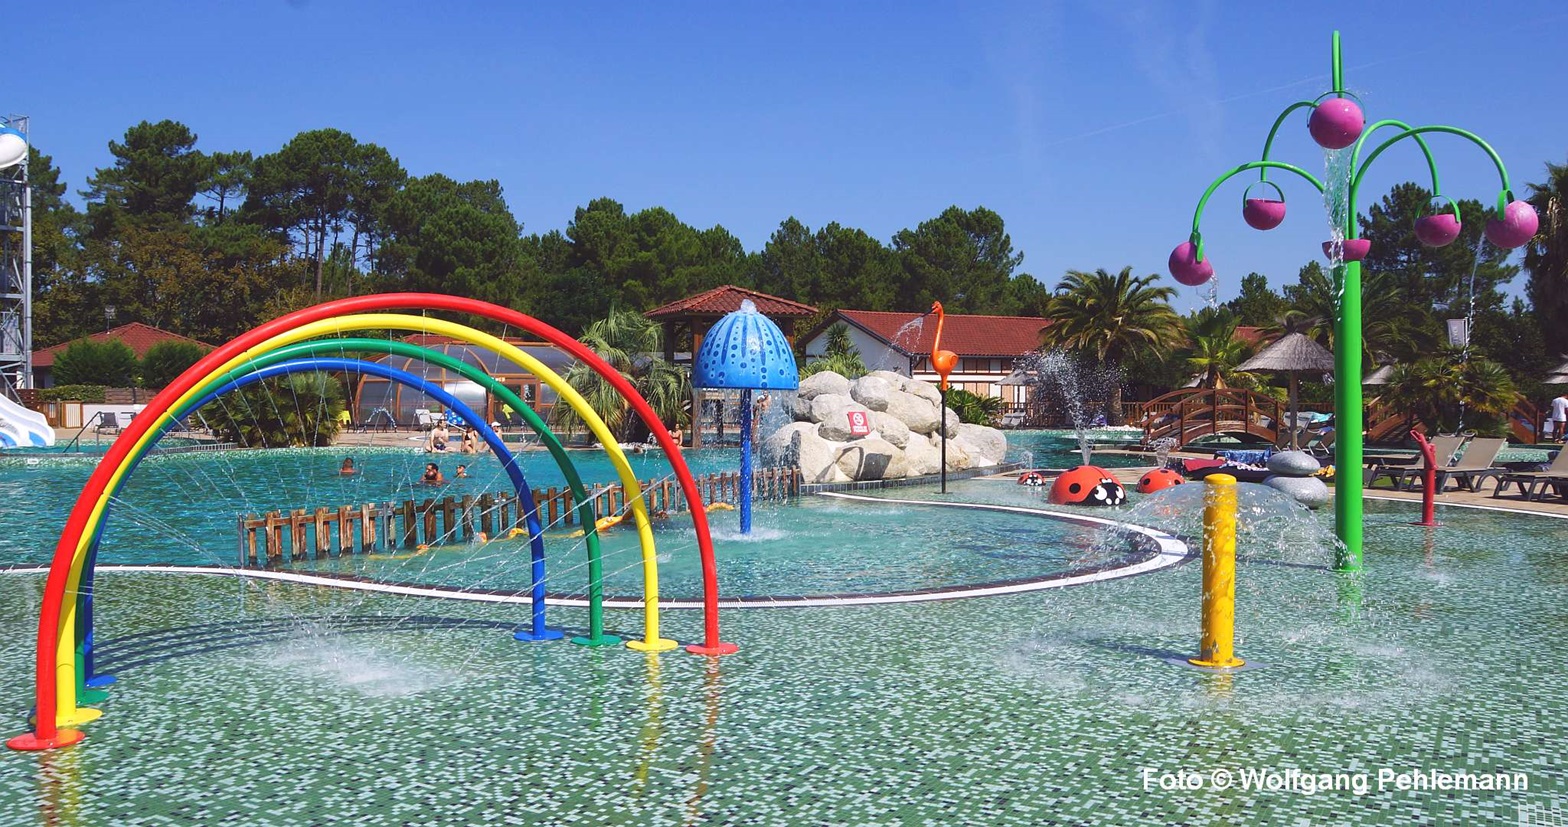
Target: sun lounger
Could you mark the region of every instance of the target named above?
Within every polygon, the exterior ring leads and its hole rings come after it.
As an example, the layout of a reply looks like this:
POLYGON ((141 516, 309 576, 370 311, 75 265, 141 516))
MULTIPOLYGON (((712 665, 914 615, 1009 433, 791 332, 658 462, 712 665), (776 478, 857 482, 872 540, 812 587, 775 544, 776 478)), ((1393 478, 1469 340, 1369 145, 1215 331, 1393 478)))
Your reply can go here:
POLYGON ((1464 453, 1455 463, 1437 472, 1437 491, 1442 493, 1450 479, 1470 492, 1477 492, 1480 485, 1486 478, 1506 473, 1508 469, 1494 465, 1497 456, 1508 441, 1504 438, 1476 438, 1471 440, 1464 453))
MULTIPOLYGON (((1379 479, 1385 477, 1389 478, 1395 490, 1411 490, 1415 482, 1424 478, 1425 469, 1419 454, 1411 464, 1390 464, 1385 461, 1367 469, 1366 484, 1370 487, 1379 479)), ((1454 465, 1456 454, 1465 441, 1463 436, 1438 436, 1432 440, 1438 468, 1440 472, 1454 465)))
POLYGON ((1500 498, 1510 485, 1517 485, 1518 493, 1528 500, 1540 500, 1548 487, 1554 488, 1561 494, 1568 485, 1568 450, 1559 450, 1547 469, 1539 471, 1516 471, 1499 474, 1492 498, 1500 498))

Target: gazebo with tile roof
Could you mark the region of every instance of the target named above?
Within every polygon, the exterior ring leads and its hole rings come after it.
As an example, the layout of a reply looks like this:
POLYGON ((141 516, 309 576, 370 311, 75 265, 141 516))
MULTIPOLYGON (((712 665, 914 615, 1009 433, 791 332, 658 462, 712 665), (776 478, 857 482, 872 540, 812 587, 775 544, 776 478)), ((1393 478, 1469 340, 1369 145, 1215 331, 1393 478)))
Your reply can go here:
POLYGON ((700 349, 703 336, 712 325, 725 315, 740 309, 742 301, 750 300, 761 314, 774 321, 793 344, 795 321, 819 315, 818 309, 812 306, 733 285, 724 285, 684 299, 678 300, 646 312, 645 317, 660 323, 663 327, 665 359, 673 363, 675 359, 675 346, 682 332, 689 332, 692 340, 691 353, 700 349))
MULTIPOLYGON (((676 363, 676 344, 682 334, 689 332, 691 339, 691 354, 699 351, 707 331, 723 316, 740 309, 743 301, 750 300, 761 314, 774 321, 790 342, 794 342, 796 321, 817 316, 820 311, 812 306, 733 285, 725 285, 665 305, 646 312, 645 317, 660 323, 663 328, 664 359, 672 364, 676 363)), ((698 423, 703 406, 704 390, 693 388, 692 395, 693 428, 691 434, 691 448, 701 448, 702 430, 698 423)))

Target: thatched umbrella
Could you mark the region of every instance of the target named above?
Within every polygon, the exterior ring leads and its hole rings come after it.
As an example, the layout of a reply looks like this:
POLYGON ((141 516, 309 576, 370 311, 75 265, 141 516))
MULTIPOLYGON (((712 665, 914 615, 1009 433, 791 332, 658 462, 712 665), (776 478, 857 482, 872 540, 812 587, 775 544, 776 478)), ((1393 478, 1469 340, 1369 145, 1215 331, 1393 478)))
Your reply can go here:
POLYGON ((1295 450, 1298 446, 1298 430, 1295 426, 1299 419, 1297 371, 1329 372, 1334 369, 1333 354, 1303 333, 1293 332, 1281 336, 1237 368, 1241 372, 1285 372, 1288 376, 1288 403, 1291 416, 1291 447, 1295 450))
POLYGON ((1392 363, 1379 366, 1371 373, 1364 378, 1362 384, 1369 386, 1382 386, 1390 384, 1397 363, 1392 363))
POLYGON ((1549 385, 1568 384, 1568 362, 1565 362, 1552 369, 1542 382, 1549 385))

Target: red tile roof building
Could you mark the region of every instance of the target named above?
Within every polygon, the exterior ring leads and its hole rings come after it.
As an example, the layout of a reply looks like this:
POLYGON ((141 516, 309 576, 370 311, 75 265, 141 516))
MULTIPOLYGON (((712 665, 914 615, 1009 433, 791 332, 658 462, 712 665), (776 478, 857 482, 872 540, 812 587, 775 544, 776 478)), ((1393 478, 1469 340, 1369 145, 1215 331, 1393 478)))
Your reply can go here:
MULTIPOLYGON (((1000 397, 1010 405, 1023 405, 1026 387, 999 384, 1012 372, 1015 358, 1039 348, 1041 332, 1051 322, 1041 317, 997 316, 950 314, 945 317, 941 347, 958 355, 959 365, 950 377, 950 387, 963 388, 979 395, 1000 397)), ((930 368, 929 359, 936 332, 936 317, 910 312, 838 310, 803 337, 806 360, 825 354, 828 329, 841 322, 849 325, 851 341, 869 370, 890 370, 935 384, 939 376, 930 368)))
MULTIPOLYGON (((146 324, 134 322, 113 328, 105 332, 90 334, 86 339, 95 342, 118 340, 129 346, 138 359, 143 358, 153 345, 167 341, 180 341, 192 343, 207 349, 212 349, 209 344, 146 324)), ((58 356, 71 346, 75 341, 60 344, 33 352, 32 359, 35 375, 35 382, 38 387, 52 387, 52 366, 58 356)))
POLYGON ((724 285, 693 296, 670 303, 646 312, 646 318, 661 321, 675 319, 686 320, 696 317, 711 317, 714 321, 726 314, 740 309, 743 300, 751 300, 758 311, 778 323, 783 319, 806 318, 816 315, 819 311, 812 306, 733 285, 724 285))

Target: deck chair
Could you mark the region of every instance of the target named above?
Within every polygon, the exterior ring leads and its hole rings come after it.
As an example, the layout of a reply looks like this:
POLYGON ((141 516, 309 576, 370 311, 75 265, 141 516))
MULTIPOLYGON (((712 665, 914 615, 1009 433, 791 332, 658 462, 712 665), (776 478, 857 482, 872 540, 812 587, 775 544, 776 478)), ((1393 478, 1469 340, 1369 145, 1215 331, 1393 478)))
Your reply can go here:
MULTIPOLYGON (((1421 456, 1418 454, 1408 462, 1400 463, 1384 463, 1368 469, 1366 482, 1369 487, 1382 477, 1388 477, 1395 490, 1412 490, 1414 483, 1424 478, 1424 465, 1421 460, 1421 456)), ((1438 468, 1440 472, 1455 463, 1455 455, 1467 439, 1462 436, 1444 436, 1440 435, 1432 440, 1438 468)))
POLYGON ((426 430, 434 426, 437 420, 428 409, 414 409, 413 412, 415 418, 415 422, 419 429, 426 430))
POLYGON ((1506 438, 1476 438, 1471 440, 1464 453, 1454 464, 1438 470, 1436 482, 1437 491, 1442 492, 1451 479, 1461 487, 1471 492, 1478 492, 1480 484, 1487 478, 1506 473, 1508 469, 1494 465, 1496 458, 1507 443, 1506 438))
POLYGON ((1512 471, 1497 475, 1497 482, 1492 497, 1500 498, 1510 485, 1517 485, 1518 493, 1529 501, 1540 500, 1548 487, 1554 488, 1561 494, 1568 486, 1568 450, 1560 450, 1545 470, 1537 471, 1512 471))
POLYGON ((95 433, 100 434, 108 433, 113 434, 118 434, 121 429, 116 413, 110 412, 100 412, 98 416, 99 421, 94 429, 95 433))
POLYGON ((1333 447, 1337 436, 1337 430, 1320 434, 1317 443, 1306 449, 1309 454, 1320 459, 1333 457, 1335 452, 1333 447))

